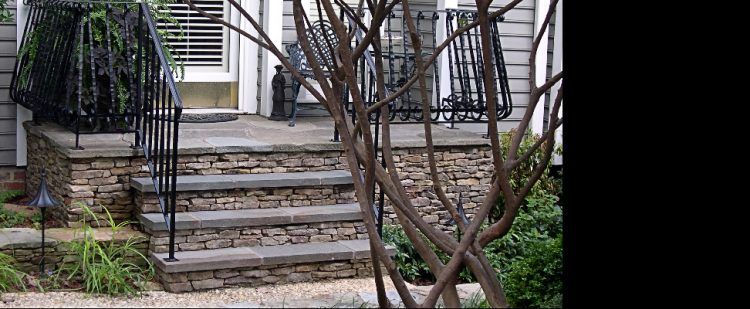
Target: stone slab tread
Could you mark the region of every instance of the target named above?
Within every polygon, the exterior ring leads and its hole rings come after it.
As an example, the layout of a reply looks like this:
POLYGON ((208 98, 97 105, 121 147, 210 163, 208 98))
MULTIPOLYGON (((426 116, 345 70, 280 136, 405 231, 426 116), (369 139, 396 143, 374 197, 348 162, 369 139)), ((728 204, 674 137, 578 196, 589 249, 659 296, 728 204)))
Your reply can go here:
MULTIPOLYGON (((229 248, 176 252, 175 257, 179 261, 167 262, 163 259, 168 257, 168 253, 150 253, 151 261, 161 270, 167 273, 175 273, 227 269, 253 267, 268 265, 306 263, 370 258, 369 239, 360 240, 343 240, 332 242, 310 243, 277 246, 229 248)), ((391 255, 395 254, 395 248, 391 246, 386 246, 387 253, 391 255)))
MULTIPOLYGON (((175 215, 175 225, 178 230, 215 228, 228 228, 294 224, 301 224, 325 222, 358 221, 362 219, 359 205, 355 203, 341 204, 318 206, 290 207, 255 209, 183 212, 175 215)), ((155 231, 167 231, 163 215, 159 213, 138 214, 138 219, 145 228, 155 231)))
MULTIPOLYGON (((183 191, 199 191, 241 189, 273 188, 327 185, 340 185, 353 184, 351 173, 345 170, 334 170, 332 171, 322 171, 287 173, 247 174, 198 175, 191 175, 177 176, 177 182, 176 189, 178 192, 183 191)), ((155 192, 152 179, 149 177, 143 177, 139 178, 131 178, 131 188, 138 191, 145 192, 155 192)))

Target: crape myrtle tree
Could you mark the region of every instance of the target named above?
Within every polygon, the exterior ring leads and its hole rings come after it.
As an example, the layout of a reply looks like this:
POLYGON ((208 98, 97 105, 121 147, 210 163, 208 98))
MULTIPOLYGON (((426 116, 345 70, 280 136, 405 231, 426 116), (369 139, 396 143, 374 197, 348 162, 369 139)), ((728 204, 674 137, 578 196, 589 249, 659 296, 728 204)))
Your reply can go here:
MULTIPOLYGON (((338 44, 325 40, 311 42, 305 34, 312 24, 303 7, 301 0, 293 0, 294 21, 298 40, 319 85, 320 91, 313 87, 291 64, 254 19, 236 0, 228 0, 258 33, 259 38, 222 19, 203 11, 190 0, 182 0, 194 10, 215 22, 231 28, 276 56, 282 64, 329 112, 341 137, 349 168, 353 176, 355 190, 369 237, 379 303, 380 307, 391 307, 392 303, 386 298, 380 264, 384 266, 404 304, 408 307, 434 307, 440 295, 448 307, 460 307, 456 286, 459 272, 466 266, 480 284, 490 305, 494 307, 508 307, 497 272, 481 249, 490 243, 505 236, 509 231, 524 199, 545 170, 553 153, 555 131, 563 123, 558 114, 562 101, 562 88, 552 102, 549 128, 534 145, 523 153, 518 153, 524 134, 514 134, 507 154, 502 155, 498 134, 490 134, 494 178, 473 220, 466 225, 458 213, 456 207, 446 194, 436 165, 430 118, 430 103, 426 90, 425 72, 452 40, 468 30, 479 27, 483 59, 492 59, 490 21, 514 8, 523 0, 514 0, 500 9, 490 12, 491 0, 476 0, 478 20, 461 26, 450 37, 437 45, 432 55, 416 58, 416 72, 402 87, 386 96, 380 34, 380 29, 385 19, 397 5, 401 6, 409 35, 415 55, 422 55, 421 40, 407 0, 360 0, 355 8, 340 0, 315 0, 321 15, 331 22, 338 44), (463 236, 460 241, 425 222, 415 208, 401 183, 392 155, 388 104, 411 88, 419 82, 429 171, 434 190, 442 205, 452 216, 463 236), (372 209, 374 193, 376 183, 389 199, 399 222, 406 234, 437 279, 423 303, 417 303, 409 291, 393 260, 389 256, 376 228, 376 219, 372 209), (381 100, 368 105, 357 83, 355 66, 364 53, 374 51, 377 93, 381 100), (515 188, 511 184, 510 174, 537 151, 541 151, 543 159, 535 165, 527 183, 515 188), (385 168, 377 161, 369 115, 379 111, 382 128, 382 153, 385 160, 385 168), (348 89, 357 122, 353 125, 347 121, 347 114, 340 103, 344 89, 348 89), (312 44, 319 49, 326 48, 334 57, 333 66, 316 61, 312 44), (502 218, 488 226, 481 227, 494 207, 502 207, 502 218), (352 31, 338 18, 339 8, 357 24, 352 31), (446 265, 442 262, 426 241, 432 242, 436 248, 451 257, 446 265), (358 26, 364 36, 356 48, 350 46, 358 26), (367 25, 360 17, 365 8, 372 12, 372 21, 367 25), (332 72, 327 78, 325 71, 332 72)), ((534 39, 530 56, 530 98, 522 119, 515 130, 524 133, 529 126, 535 107, 547 90, 562 80, 562 72, 558 72, 541 85, 534 83, 535 61, 538 48, 558 1, 552 0, 539 32, 534 39)), ((496 97, 488 94, 486 101, 489 132, 498 132, 496 97)), ((491 61, 484 61, 483 84, 485 93, 497 93, 491 61)))

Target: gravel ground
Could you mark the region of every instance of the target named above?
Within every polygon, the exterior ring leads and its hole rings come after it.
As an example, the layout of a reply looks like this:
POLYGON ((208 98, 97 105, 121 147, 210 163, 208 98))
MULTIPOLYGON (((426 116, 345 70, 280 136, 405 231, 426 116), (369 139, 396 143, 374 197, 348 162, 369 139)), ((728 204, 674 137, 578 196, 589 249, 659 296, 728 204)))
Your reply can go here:
MULTIPOLYGON (((317 295, 346 294, 350 293, 367 292, 375 293, 375 282, 373 278, 362 278, 360 279, 339 279, 335 280, 254 287, 233 288, 177 294, 160 291, 145 292, 143 296, 130 298, 102 296, 91 296, 81 292, 56 292, 38 293, 34 292, 20 293, 7 293, 2 295, 2 301, 0 307, 41 307, 45 308, 54 307, 76 308, 93 307, 222 307, 239 303, 267 303, 285 300, 306 299, 313 298, 317 295)), ((389 277, 384 277, 386 290, 394 290, 393 285, 389 277)))

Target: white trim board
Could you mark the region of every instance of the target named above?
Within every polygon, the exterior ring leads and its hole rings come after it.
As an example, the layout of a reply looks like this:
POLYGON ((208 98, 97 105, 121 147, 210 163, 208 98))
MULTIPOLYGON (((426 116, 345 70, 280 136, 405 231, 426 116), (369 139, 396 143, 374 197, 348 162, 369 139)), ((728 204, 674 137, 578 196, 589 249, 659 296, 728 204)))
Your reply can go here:
MULTIPOLYGON (((26 121, 32 120, 32 115, 31 111, 25 108, 20 105, 16 104, 17 109, 16 122, 17 120, 16 129, 16 165, 20 167, 27 165, 27 151, 26 132, 22 124, 26 121)), ((17 52, 20 47, 26 22, 28 15, 28 6, 24 4, 24 1, 16 1, 17 9, 16 17, 17 33, 17 52)))
MULTIPOLYGON (((247 38, 243 36, 239 36, 238 45, 239 43, 238 84, 238 110, 247 113, 258 113, 258 108, 257 92, 258 90, 257 82, 258 76, 258 45, 247 38)), ((240 5, 257 21, 259 17, 260 4, 260 0, 243 0, 240 5)), ((244 17, 239 19, 239 27, 255 37, 259 37, 258 33, 244 17)))

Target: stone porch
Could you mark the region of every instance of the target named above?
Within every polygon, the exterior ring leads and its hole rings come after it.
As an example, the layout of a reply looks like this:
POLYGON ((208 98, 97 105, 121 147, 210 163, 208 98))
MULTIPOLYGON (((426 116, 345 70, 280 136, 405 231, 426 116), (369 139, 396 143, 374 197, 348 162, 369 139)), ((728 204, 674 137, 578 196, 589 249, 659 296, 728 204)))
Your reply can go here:
MULTIPOLYGON (((183 123, 180 127, 177 191, 176 247, 178 262, 164 262, 161 258, 167 251, 168 238, 141 150, 130 148, 134 134, 112 134, 80 135, 80 145, 85 149, 75 150, 75 134, 49 122, 38 126, 26 122, 28 146, 27 191, 32 195, 38 184, 41 167, 46 166, 51 193, 66 205, 55 209, 53 216, 68 226, 79 226, 82 212, 76 201, 92 205, 95 211, 104 212, 99 205, 106 207, 117 221, 134 221, 134 227, 149 236, 149 252, 158 269, 159 277, 167 290, 177 292, 237 285, 252 285, 371 275, 369 245, 341 143, 331 142, 334 128, 330 119, 322 117, 300 118, 296 127, 288 127, 285 121, 274 122, 255 115, 243 115, 236 121, 220 123, 183 123)), ((433 125, 439 171, 446 184, 449 198, 457 199, 460 191, 467 214, 470 218, 489 187, 492 174, 491 155, 488 141, 475 133, 433 125)), ((446 223, 451 218, 432 192, 421 124, 399 124, 391 126, 394 158, 408 193, 426 221, 448 231, 454 229, 446 223)), ((395 223, 395 215, 386 200, 385 223, 395 223)))

